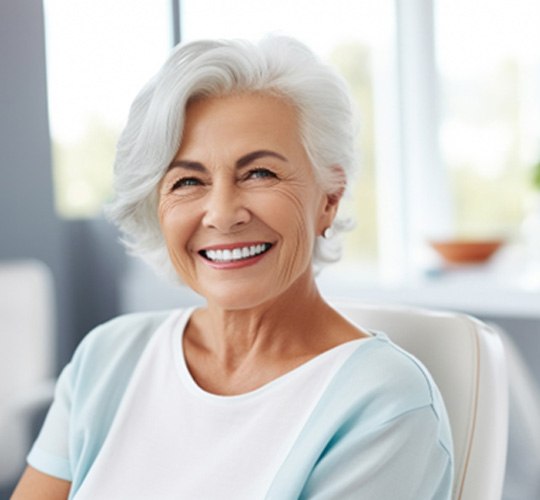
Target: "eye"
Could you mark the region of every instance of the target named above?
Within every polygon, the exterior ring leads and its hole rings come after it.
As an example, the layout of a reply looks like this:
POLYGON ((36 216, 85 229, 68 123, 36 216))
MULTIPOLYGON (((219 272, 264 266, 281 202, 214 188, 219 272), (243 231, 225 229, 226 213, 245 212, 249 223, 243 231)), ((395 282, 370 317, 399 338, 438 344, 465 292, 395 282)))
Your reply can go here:
POLYGON ((248 179, 260 179, 273 178, 277 178, 277 175, 273 172, 265 168, 256 168, 251 170, 246 174, 245 178, 248 179))
POLYGON ((184 177, 182 178, 177 180, 172 186, 172 190, 174 190, 188 187, 199 186, 203 184, 201 180, 195 177, 184 177))

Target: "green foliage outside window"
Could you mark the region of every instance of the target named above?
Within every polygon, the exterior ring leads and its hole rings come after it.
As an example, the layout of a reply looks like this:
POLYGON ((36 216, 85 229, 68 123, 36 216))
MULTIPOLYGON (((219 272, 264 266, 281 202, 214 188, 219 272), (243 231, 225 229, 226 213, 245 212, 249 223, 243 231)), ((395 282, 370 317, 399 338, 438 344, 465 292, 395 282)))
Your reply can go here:
POLYGON ((533 185, 536 190, 540 190, 540 160, 534 167, 533 169, 532 180, 533 185))

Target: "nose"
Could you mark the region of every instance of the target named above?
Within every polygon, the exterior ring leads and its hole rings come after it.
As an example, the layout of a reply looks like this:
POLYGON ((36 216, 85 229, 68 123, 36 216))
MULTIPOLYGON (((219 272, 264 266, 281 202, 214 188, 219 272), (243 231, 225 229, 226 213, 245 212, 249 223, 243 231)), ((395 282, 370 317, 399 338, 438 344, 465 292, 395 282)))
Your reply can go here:
POLYGON ((233 231, 250 221, 250 212, 245 206, 244 199, 240 190, 235 185, 224 182, 216 182, 207 194, 206 201, 205 211, 202 222, 205 227, 216 229, 221 232, 225 233, 233 231))

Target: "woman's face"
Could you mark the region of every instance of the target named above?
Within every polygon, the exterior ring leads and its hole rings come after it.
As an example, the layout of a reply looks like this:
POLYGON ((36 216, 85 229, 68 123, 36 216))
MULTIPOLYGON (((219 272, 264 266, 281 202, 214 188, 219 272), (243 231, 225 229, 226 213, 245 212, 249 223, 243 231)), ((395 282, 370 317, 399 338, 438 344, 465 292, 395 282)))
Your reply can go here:
POLYGON ((181 147, 160 185, 159 214, 160 222, 171 260, 181 280, 212 303, 228 309, 242 309, 262 304, 284 293, 301 277, 311 272, 311 258, 315 238, 332 222, 338 204, 325 194, 316 182, 312 168, 300 140, 296 112, 286 101, 270 96, 248 94, 198 100, 188 105, 181 147))

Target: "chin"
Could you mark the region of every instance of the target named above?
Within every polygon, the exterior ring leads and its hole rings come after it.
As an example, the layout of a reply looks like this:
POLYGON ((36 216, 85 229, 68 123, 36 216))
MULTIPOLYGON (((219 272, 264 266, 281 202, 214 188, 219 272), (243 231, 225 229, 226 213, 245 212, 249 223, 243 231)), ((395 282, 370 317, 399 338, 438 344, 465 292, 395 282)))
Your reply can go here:
POLYGON ((270 304, 284 297, 286 301, 292 300, 305 289, 309 289, 313 276, 310 262, 303 271, 288 275, 274 272, 271 276, 267 273, 262 273, 255 279, 251 276, 244 278, 237 277, 233 279, 222 278, 221 280, 206 281, 206 287, 201 280, 197 292, 205 298, 209 306, 217 307, 226 310, 243 310, 257 307, 266 304, 270 304))
POLYGON ((229 283, 207 289, 198 291, 206 300, 209 306, 217 307, 226 310, 242 310, 254 308, 270 301, 278 297, 281 294, 276 290, 272 294, 270 287, 266 286, 260 282, 256 283, 244 284, 240 282, 233 284, 229 283))

